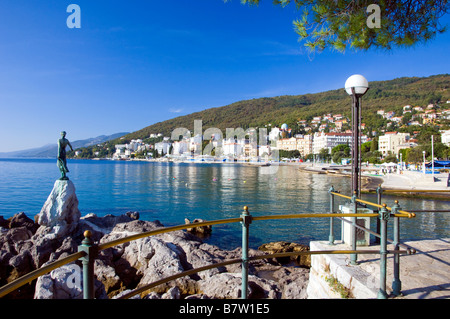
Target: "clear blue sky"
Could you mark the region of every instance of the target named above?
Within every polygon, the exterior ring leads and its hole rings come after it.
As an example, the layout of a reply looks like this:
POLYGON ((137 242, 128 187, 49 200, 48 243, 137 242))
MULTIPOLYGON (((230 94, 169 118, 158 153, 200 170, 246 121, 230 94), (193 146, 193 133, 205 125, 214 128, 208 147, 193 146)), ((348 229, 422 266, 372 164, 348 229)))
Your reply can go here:
MULTIPOLYGON (((0 0, 0 152, 26 149, 56 142, 61 130, 67 130, 69 141, 126 131, 135 131, 154 123, 209 108, 221 106, 245 99, 283 95, 294 95, 343 88, 346 78, 355 73, 363 74, 369 81, 386 80, 404 76, 427 76, 449 72, 450 33, 439 36, 429 44, 388 52, 376 51, 343 53, 328 51, 310 57, 293 30, 292 22, 299 14, 292 5, 283 9, 266 0, 258 7, 243 6, 236 0, 225 3, 221 0, 135 0, 131 1, 81 0, 47 0, 43 1, 17 0, 0 0), (81 29, 70 29, 66 26, 67 6, 73 2, 81 7, 81 29)), ((449 24, 450 19, 445 17, 444 22, 449 24)))

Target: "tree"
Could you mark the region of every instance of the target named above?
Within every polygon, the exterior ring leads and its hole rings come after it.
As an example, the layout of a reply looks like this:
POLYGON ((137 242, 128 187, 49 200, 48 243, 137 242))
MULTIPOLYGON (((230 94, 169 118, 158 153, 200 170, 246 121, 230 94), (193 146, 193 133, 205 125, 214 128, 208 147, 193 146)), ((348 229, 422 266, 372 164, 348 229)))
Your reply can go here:
POLYGON ((300 152, 297 150, 290 151, 284 150, 279 150, 279 157, 282 158, 290 158, 288 159, 296 158, 300 158, 301 156, 300 152))
POLYGON ((366 142, 362 144, 361 145, 361 154, 363 154, 371 151, 372 141, 367 141, 369 142, 366 142))
POLYGON ((346 158, 350 157, 350 153, 351 151, 349 145, 345 144, 341 144, 336 146, 331 150, 331 153, 332 159, 334 163, 340 163, 342 159, 342 158, 346 158))
POLYGON ((344 152, 348 157, 350 153, 350 146, 347 144, 341 144, 336 146, 331 150, 331 154, 333 155, 337 152, 344 152))
MULTIPOLYGON (((443 32, 447 29, 439 24, 439 19, 450 10, 448 1, 442 0, 388 0, 382 1, 364 0, 356 1, 344 0, 340 1, 320 0, 273 0, 274 4, 286 7, 292 2, 298 10, 303 9, 301 17, 293 22, 294 28, 300 39, 306 41, 305 46, 312 51, 321 51, 328 47, 343 51, 349 46, 356 49, 366 50, 372 47, 387 49, 395 47, 407 47, 430 40, 438 34, 443 32)), ((242 4, 258 5, 260 0, 240 0, 242 4)))
POLYGON ((362 162, 367 162, 374 164, 378 164, 382 162, 380 160, 382 156, 382 153, 376 150, 374 151, 370 151, 363 154, 362 155, 362 162))
POLYGON ((431 145, 431 137, 433 134, 434 138, 434 142, 440 139, 440 135, 439 128, 436 126, 429 126, 427 125, 422 128, 418 136, 417 137, 419 144, 426 144, 430 143, 431 145))
POLYGON ((387 156, 384 158, 384 162, 387 163, 394 162, 392 163, 397 163, 397 158, 395 154, 393 154, 389 151, 387 156))
POLYGON ((404 125, 408 125, 409 121, 411 121, 412 117, 412 113, 410 112, 403 114, 402 121, 400 122, 404 125))
POLYGON ((407 152, 405 160, 408 162, 413 163, 422 163, 423 161, 423 149, 420 147, 415 147, 411 149, 407 152))
POLYGON ((319 158, 322 160, 326 161, 330 159, 329 149, 327 148, 322 148, 319 152, 319 158))

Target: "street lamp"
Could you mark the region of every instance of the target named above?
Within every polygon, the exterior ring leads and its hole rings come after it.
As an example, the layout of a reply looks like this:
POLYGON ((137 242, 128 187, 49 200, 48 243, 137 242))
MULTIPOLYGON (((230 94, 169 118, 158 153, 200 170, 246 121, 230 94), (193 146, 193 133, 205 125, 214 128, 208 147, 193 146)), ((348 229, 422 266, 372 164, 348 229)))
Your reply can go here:
POLYGON ((425 156, 426 152, 425 151, 421 152, 423 153, 423 173, 425 174, 426 173, 425 166, 425 156))
POLYGON ((431 159, 432 161, 432 179, 434 183, 434 137, 435 136, 431 135, 431 141, 432 155, 431 159))
POLYGON ((360 189, 359 185, 361 176, 360 175, 360 126, 361 119, 360 104, 360 98, 368 91, 369 87, 367 79, 361 75, 357 74, 351 76, 346 80, 345 85, 345 89, 348 94, 352 97, 352 131, 353 135, 352 152, 352 193, 360 197, 360 189))

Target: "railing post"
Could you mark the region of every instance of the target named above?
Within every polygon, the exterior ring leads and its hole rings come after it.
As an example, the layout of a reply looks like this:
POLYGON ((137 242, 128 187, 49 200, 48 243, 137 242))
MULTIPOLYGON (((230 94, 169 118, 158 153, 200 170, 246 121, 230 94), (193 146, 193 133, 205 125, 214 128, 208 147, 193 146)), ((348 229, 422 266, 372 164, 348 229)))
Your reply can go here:
MULTIPOLYGON (((335 212, 334 199, 334 194, 331 194, 336 191, 332 185, 330 189, 329 188, 330 200, 330 213, 334 213, 335 212)), ((329 245, 334 245, 334 227, 333 222, 334 224, 333 217, 330 217, 330 226, 329 241, 329 245)))
MULTIPOLYGON (((352 223, 351 232, 351 236, 352 250, 356 250, 357 248, 356 226, 357 221, 357 217, 351 217, 352 223)), ((356 214, 358 213, 357 207, 358 205, 356 201, 357 196, 356 195, 356 191, 355 191, 352 197, 351 201, 353 205, 353 213, 356 214)), ((352 265, 356 265, 358 264, 357 259, 357 254, 353 253, 351 256, 350 264, 352 265)))
MULTIPOLYGON (((392 283, 393 295, 397 296, 401 295, 401 291, 400 270, 400 254, 394 254, 394 258, 393 273, 394 277, 392 283)), ((393 237, 394 250, 398 250, 400 242, 400 224, 399 217, 394 217, 394 226, 393 237)), ((400 209, 398 200, 396 200, 392 208, 392 214, 397 214, 400 209)))
POLYGON ((248 296, 248 259, 249 237, 249 226, 252 220, 252 216, 249 213, 248 208, 246 205, 241 215, 242 221, 241 220, 242 228, 242 275, 241 298, 246 300, 248 296))
MULTIPOLYGON (((382 193, 383 191, 380 183, 376 190, 377 194, 377 204, 380 205, 382 204, 382 193)), ((376 231, 379 235, 380 231, 380 221, 381 220, 377 219, 376 227, 376 231)), ((376 236, 375 237, 375 244, 379 244, 380 242, 380 238, 376 236)), ((380 209, 381 208, 378 208, 378 212, 380 209)))
POLYGON ((82 245, 78 246, 78 251, 83 251, 87 253, 84 257, 80 258, 82 262, 83 266, 83 299, 94 299, 94 262, 98 252, 97 245, 94 244, 91 238, 92 233, 88 230, 84 232, 84 238, 82 242, 82 245))
POLYGON ((378 299, 387 299, 386 286, 387 268, 386 270, 387 262, 387 222, 389 218, 389 212, 386 208, 386 204, 383 204, 379 212, 380 226, 380 236, 381 234, 380 243, 380 286, 378 294, 378 299))

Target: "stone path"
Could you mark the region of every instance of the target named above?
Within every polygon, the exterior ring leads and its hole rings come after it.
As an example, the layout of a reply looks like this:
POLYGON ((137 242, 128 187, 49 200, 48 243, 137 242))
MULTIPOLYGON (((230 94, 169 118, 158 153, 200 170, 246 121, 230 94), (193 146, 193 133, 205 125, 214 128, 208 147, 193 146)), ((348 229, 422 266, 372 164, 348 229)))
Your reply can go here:
MULTIPOLYGON (((402 296, 395 297, 395 299, 450 299, 450 238, 439 239, 421 240, 404 242, 402 243, 418 251, 411 255, 400 255, 400 275, 402 296)), ((354 273, 357 269, 367 272, 378 279, 374 279, 374 283, 379 288, 379 255, 372 254, 362 255, 358 255, 358 266, 350 266, 350 255, 330 255, 331 260, 335 259, 337 264, 342 264, 345 258, 344 264, 351 268, 358 267, 353 270, 349 269, 349 273, 354 273)), ((389 255, 387 263, 387 280, 386 285, 389 298, 393 298, 392 294, 393 268, 393 255, 389 255)), ((327 242, 320 242, 320 250, 339 249, 351 249, 345 244, 337 244, 333 246, 329 246, 327 242)), ((379 250, 379 246, 358 247, 358 249, 365 250, 379 250)), ((393 245, 388 245, 388 250, 393 249, 393 245)), ((377 298, 374 294, 371 298, 377 298)))
POLYGON ((416 254, 410 255, 402 255, 400 258, 400 279, 402 282, 402 290, 403 296, 398 298, 415 299, 450 299, 450 238, 445 239, 426 240, 406 242, 406 244, 416 249, 416 254))

